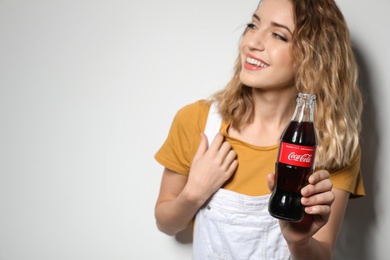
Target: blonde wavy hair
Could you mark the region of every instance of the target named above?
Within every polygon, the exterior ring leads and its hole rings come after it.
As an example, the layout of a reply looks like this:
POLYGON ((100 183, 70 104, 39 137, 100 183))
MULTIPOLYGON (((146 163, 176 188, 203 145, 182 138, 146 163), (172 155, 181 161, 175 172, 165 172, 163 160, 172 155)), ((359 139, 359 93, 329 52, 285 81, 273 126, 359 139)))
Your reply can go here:
MULTIPOLYGON (((351 43, 350 33, 343 15, 334 0, 292 0, 295 23, 291 53, 299 67, 292 83, 298 92, 316 94, 315 123, 318 139, 318 145, 316 155, 316 167, 334 171, 351 163, 359 148, 359 136, 361 129, 362 97, 358 84, 358 70, 351 43)), ((254 108, 251 88, 242 84, 239 77, 242 66, 239 54, 238 55, 233 76, 224 89, 214 94, 213 98, 219 103, 219 110, 224 120, 230 121, 232 126, 238 130, 241 126, 252 122, 254 115, 254 108)), ((297 97, 291 97, 293 101, 297 97)), ((292 102, 293 107, 296 103, 292 102)))

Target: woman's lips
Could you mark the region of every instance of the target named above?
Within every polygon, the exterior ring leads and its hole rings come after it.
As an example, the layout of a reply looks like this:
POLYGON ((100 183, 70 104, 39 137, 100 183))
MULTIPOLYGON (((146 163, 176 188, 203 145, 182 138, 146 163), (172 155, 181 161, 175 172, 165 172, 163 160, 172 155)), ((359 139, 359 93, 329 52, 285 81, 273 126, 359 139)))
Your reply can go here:
POLYGON ((245 59, 244 67, 249 70, 258 70, 263 69, 269 67, 269 65, 263 61, 251 55, 247 55, 245 59))

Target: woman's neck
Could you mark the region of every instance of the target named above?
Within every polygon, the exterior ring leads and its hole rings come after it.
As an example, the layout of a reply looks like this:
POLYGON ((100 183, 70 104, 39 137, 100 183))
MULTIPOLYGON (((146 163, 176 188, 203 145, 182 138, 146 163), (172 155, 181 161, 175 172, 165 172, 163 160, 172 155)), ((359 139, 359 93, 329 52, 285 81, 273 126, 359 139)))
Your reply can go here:
POLYGON ((268 146, 276 144, 279 140, 282 133, 289 121, 294 111, 296 91, 295 90, 291 91, 268 92, 257 90, 253 90, 254 114, 253 121, 244 126, 239 129, 229 129, 229 135, 248 143, 259 146, 268 146))

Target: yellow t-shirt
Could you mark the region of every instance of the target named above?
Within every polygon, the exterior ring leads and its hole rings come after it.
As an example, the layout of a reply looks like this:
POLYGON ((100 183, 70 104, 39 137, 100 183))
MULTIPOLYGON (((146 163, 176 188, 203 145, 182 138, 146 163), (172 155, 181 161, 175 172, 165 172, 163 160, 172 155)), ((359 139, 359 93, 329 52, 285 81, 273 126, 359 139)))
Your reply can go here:
MULTIPOLYGON (((210 105, 202 100, 201 100, 184 107, 178 111, 173 121, 168 137, 160 149, 155 155, 155 159, 165 167, 180 174, 188 175, 191 166, 192 160, 198 148, 200 141, 200 134, 204 131, 209 111, 210 105)), ((270 146, 264 147, 255 146, 234 138, 229 137, 227 131, 229 124, 228 122, 222 122, 220 130, 230 144, 237 155, 238 165, 236 172, 230 180, 224 184, 223 188, 251 196, 258 196, 271 193, 267 185, 267 174, 275 172, 275 166, 278 150, 278 144, 270 146)), ((365 195, 364 188, 360 171, 360 149, 352 163, 352 164, 338 171, 331 173, 331 179, 333 183, 333 187, 350 192, 352 196, 361 196, 365 195)))

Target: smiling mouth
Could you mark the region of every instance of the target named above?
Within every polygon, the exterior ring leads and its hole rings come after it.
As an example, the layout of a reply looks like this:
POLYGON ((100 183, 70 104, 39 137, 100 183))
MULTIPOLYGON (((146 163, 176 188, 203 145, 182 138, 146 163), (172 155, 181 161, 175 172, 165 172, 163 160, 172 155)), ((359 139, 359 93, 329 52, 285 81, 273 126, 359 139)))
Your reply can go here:
POLYGON ((250 64, 253 65, 263 68, 265 68, 269 66, 269 65, 253 58, 248 57, 247 56, 245 61, 250 64))

